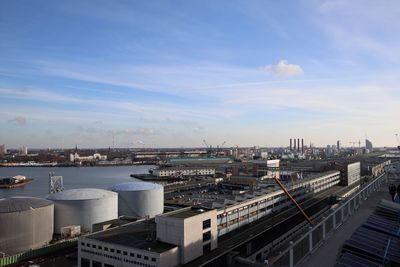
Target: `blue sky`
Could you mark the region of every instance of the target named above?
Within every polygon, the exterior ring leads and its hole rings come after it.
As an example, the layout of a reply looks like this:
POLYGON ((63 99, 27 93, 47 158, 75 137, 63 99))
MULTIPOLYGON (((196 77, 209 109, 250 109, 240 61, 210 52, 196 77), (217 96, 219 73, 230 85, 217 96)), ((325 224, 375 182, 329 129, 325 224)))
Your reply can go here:
POLYGON ((0 142, 10 147, 71 147, 76 144, 81 147, 109 147, 115 139, 116 147, 173 147, 202 146, 203 139, 214 145, 227 141, 226 145, 263 145, 273 146, 288 145, 288 138, 298 137, 317 145, 333 144, 340 139, 343 145, 369 137, 376 146, 396 145, 394 133, 399 133, 400 92, 398 88, 400 77, 400 3, 396 1, 341 0, 277 1, 51 1, 5 0, 0 3, 0 142))

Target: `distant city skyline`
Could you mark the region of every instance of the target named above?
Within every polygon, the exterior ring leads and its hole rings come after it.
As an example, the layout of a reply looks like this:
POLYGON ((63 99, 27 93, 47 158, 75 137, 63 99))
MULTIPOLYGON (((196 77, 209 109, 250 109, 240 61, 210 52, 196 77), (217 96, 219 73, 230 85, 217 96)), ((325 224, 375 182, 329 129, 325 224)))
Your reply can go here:
POLYGON ((400 132, 399 120, 400 108, 399 72, 400 64, 400 3, 396 1, 321 1, 317 0, 291 1, 221 1, 215 2, 179 1, 159 2, 137 1, 6 1, 0 1, 0 143, 12 148, 26 147, 31 148, 64 147, 142 147, 204 147, 203 138, 214 147, 226 141, 226 146, 289 146, 289 138, 303 137, 306 145, 324 146, 340 140, 343 147, 351 146, 350 142, 365 142, 365 133, 375 147, 397 146, 395 134, 400 132))

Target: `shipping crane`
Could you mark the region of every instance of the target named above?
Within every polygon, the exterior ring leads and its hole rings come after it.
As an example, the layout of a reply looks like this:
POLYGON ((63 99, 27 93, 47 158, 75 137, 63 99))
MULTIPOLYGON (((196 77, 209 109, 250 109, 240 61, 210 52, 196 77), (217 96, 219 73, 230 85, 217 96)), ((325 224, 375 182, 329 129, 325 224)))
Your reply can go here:
POLYGON ((203 139, 203 140, 204 145, 205 143, 207 150, 209 147, 205 139, 203 139))

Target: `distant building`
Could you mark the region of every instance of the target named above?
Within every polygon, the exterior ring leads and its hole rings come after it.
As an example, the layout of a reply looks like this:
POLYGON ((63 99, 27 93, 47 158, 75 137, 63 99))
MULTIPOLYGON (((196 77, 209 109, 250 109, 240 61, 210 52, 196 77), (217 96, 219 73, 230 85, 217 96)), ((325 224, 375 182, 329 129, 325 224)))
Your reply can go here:
POLYGON ((84 156, 80 156, 76 151, 73 155, 73 153, 70 153, 70 160, 71 162, 80 161, 103 161, 107 160, 107 155, 102 155, 98 153, 92 154, 94 155, 84 156))
POLYGON ((359 162, 333 162, 331 165, 334 169, 339 170, 341 174, 341 184, 344 185, 351 185, 355 183, 359 183, 361 178, 361 163, 359 162))
POLYGON ((19 154, 22 155, 28 155, 28 148, 25 146, 21 147, 19 150, 19 154))
POLYGON ((181 166, 183 167, 174 167, 155 169, 153 171, 153 175, 154 175, 158 177, 165 177, 174 176, 172 177, 179 176, 204 176, 215 175, 215 168, 209 167, 187 167, 181 166))
POLYGON ((6 146, 7 145, 3 144, 1 145, 0 146, 0 155, 5 155, 7 152, 6 146))
POLYGON ((279 178, 279 171, 280 161, 279 159, 276 159, 272 160, 254 160, 252 161, 253 169, 253 176, 257 177, 266 176, 269 178, 279 178))
POLYGON ((373 145, 371 141, 367 139, 365 141, 366 146, 365 144, 366 149, 368 149, 370 151, 374 150, 373 149, 373 145))

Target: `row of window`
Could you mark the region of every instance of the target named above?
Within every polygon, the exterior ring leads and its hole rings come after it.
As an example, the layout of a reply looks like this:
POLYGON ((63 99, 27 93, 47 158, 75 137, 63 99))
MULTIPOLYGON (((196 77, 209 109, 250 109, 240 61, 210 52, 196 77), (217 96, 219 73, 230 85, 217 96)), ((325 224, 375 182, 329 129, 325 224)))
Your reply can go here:
MULTIPOLYGON (((226 216, 235 213, 239 213, 237 218, 235 218, 228 222, 223 223, 218 225, 218 229, 224 228, 228 225, 232 224, 237 223, 243 219, 247 219, 247 216, 240 213, 241 210, 250 208, 262 204, 260 203, 265 203, 267 199, 264 199, 259 201, 225 213, 217 215, 217 219, 221 219, 226 216), (243 215, 240 218, 239 215, 243 215)), ((313 187, 316 189, 322 188, 326 188, 334 184, 338 181, 339 177, 336 175, 332 176, 328 176, 308 184, 308 186, 313 187), (320 184, 319 187, 315 185, 320 184)), ((268 198, 268 201, 280 198, 280 200, 272 205, 270 205, 267 207, 260 208, 258 211, 260 213, 270 210, 274 207, 278 208, 283 207, 287 204, 288 198, 283 193, 272 197, 268 198)), ((299 200, 305 197, 304 193, 307 193, 308 190, 302 186, 295 189, 291 190, 292 196, 299 200)), ((258 214, 253 212, 250 214, 258 214)), ((315 191, 320 191, 319 189, 315 191)))
MULTIPOLYGON (((138 266, 149 267, 155 267, 157 266, 153 264, 149 264, 135 261, 128 260, 124 260, 124 261, 138 266)), ((90 267, 90 259, 82 258, 81 259, 81 267, 90 267)), ((92 262, 92 267, 102 267, 102 263, 94 260, 92 262)), ((105 263, 104 266, 105 267, 114 267, 114 265, 109 264, 105 263)))
MULTIPOLYGON (((116 252, 117 254, 121 254, 125 256, 128 256, 128 252, 126 251, 116 250, 113 248, 104 247, 104 252, 105 251, 108 252, 108 251, 112 253, 116 252)), ((103 248, 102 246, 97 246, 94 244, 92 244, 86 243, 86 247, 102 250, 103 248)), ((129 256, 133 258, 136 256, 136 258, 141 259, 142 257, 142 255, 140 254, 136 254, 131 252, 130 251, 129 256)), ((103 255, 102 253, 97 252, 93 252, 85 249, 82 249, 82 251, 93 254, 99 255, 103 255)), ((149 256, 144 255, 143 258, 145 260, 149 260, 149 256)), ((156 262, 156 258, 152 257, 151 260, 151 261, 156 262)), ((83 243, 82 241, 81 244, 84 248, 85 244, 84 241, 83 243)), ((105 253, 104 256, 106 256, 106 254, 105 253)))

